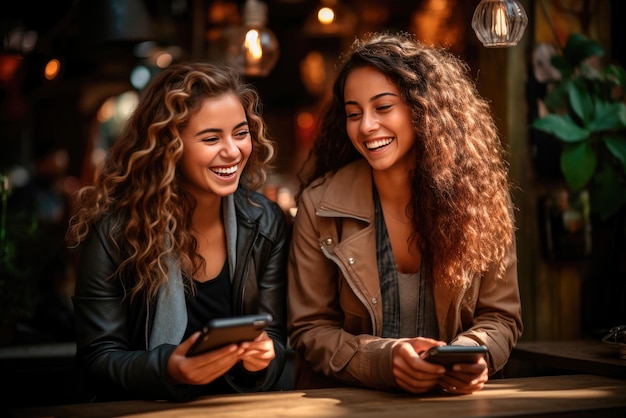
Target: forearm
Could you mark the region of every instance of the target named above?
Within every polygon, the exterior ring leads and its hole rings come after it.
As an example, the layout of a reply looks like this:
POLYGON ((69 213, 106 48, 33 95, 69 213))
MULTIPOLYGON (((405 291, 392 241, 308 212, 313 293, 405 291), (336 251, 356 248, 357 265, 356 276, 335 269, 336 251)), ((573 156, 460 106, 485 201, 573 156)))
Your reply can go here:
POLYGON ((515 256, 515 245, 509 251, 505 260, 506 264, 506 273, 503 279, 496 279, 493 271, 489 272, 482 278, 478 292, 476 305, 475 305, 470 326, 452 341, 453 344, 464 345, 480 344, 485 345, 489 348, 488 362, 490 375, 501 369, 507 362, 511 351, 522 334, 523 328, 521 313, 521 303, 518 285, 517 270, 517 260, 515 256))

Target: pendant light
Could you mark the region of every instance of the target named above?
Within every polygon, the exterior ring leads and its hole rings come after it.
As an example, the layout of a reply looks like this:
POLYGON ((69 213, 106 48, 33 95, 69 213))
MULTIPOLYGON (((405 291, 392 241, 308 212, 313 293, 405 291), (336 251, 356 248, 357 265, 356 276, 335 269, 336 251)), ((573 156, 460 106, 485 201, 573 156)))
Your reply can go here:
POLYGON ((472 26, 478 38, 485 47, 508 47, 515 46, 522 37, 528 22, 528 18, 524 9, 517 0, 481 0, 474 12, 472 20, 472 26))
POLYGON ((267 22, 267 5, 260 0, 246 0, 243 9, 243 25, 232 34, 226 54, 226 59, 229 65, 233 66, 241 75, 261 77, 267 76, 274 67, 279 57, 279 46, 275 35, 265 26, 267 22))

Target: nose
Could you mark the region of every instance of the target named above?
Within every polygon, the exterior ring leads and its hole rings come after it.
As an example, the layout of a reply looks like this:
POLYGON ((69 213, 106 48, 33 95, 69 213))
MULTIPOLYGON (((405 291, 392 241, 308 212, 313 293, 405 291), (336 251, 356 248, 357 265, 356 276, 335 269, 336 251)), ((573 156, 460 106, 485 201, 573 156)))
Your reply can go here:
POLYGON ((362 133, 367 135, 379 129, 379 122, 377 116, 372 112, 364 111, 362 115, 360 127, 362 133))
POLYGON ((222 143, 222 148, 221 153, 223 157, 230 158, 232 159, 237 157, 240 153, 239 147, 238 147, 236 142, 231 136, 227 136, 222 143))

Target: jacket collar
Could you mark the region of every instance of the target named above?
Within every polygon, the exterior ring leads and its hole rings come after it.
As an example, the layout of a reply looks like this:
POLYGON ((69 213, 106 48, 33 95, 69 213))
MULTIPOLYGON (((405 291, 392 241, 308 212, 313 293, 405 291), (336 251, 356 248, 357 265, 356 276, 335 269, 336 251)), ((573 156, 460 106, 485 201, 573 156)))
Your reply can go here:
MULTIPOLYGON (((167 257, 168 269, 168 280, 159 290, 157 297, 157 306, 151 333, 148 327, 148 322, 146 322, 146 332, 148 336, 148 348, 152 349, 162 344, 168 343, 176 345, 182 340, 188 319, 186 309, 184 285, 178 261, 171 257, 167 257)), ((251 221, 255 220, 261 215, 262 210, 248 203, 243 205, 238 203, 247 198, 245 190, 239 188, 235 195, 229 195, 223 198, 223 215, 225 227, 227 250, 227 257, 232 281, 237 261, 237 212, 242 213, 251 221), (240 210, 240 208, 248 208, 240 210)))
POLYGON ((237 248, 237 220, 235 202, 233 195, 229 195, 222 199, 224 224, 226 239, 227 253, 227 257, 229 264, 229 269, 231 277, 231 283, 235 272, 237 248))
MULTIPOLYGON (((252 223, 257 220, 264 214, 264 209, 260 206, 250 203, 248 192, 244 187, 240 186, 233 195, 227 196, 228 204, 233 206, 236 210, 237 215, 243 217, 252 223)), ((251 198, 254 202, 254 194, 251 194, 250 200, 251 198)))
POLYGON ((374 210, 372 194, 373 183, 371 173, 371 169, 366 160, 360 159, 345 166, 340 169, 332 176, 326 178, 327 186, 316 213, 319 217, 351 217, 371 224, 374 220, 374 210))

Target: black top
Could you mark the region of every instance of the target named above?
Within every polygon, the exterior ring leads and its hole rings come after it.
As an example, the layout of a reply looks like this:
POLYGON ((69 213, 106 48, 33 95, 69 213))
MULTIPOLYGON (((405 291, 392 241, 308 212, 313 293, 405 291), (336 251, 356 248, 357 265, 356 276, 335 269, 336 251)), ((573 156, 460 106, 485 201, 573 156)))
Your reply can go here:
POLYGON ((196 331, 201 330, 207 322, 212 319, 232 316, 231 300, 231 287, 228 263, 226 261, 219 275, 212 279, 204 282, 195 281, 196 291, 195 297, 190 295, 187 302, 188 323, 184 339, 188 338, 192 334, 196 331))

